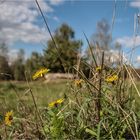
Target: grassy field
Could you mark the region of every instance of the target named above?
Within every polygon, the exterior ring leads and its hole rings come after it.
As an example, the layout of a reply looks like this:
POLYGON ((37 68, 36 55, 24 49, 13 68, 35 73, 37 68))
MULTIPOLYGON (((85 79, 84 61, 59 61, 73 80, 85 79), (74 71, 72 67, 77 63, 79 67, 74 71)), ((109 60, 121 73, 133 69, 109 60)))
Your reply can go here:
MULTIPOLYGON (((10 82, 4 81, 6 82, 2 81, 0 83, 0 104, 2 105, 0 108, 1 111, 3 111, 3 108, 7 110, 15 110, 15 109, 17 106, 19 100, 21 100, 28 104, 30 106, 34 105, 33 104, 33 101, 31 95, 29 91, 31 88, 36 102, 39 107, 47 107, 49 103, 53 101, 59 99, 57 98, 62 98, 66 95, 68 95, 71 91, 70 86, 71 88, 72 81, 68 80, 58 80, 56 81, 49 82, 41 81, 31 82, 30 81, 29 86, 27 82, 22 82, 8 81, 10 82)), ((138 94, 136 92, 133 86, 132 89, 132 95, 131 93, 133 99, 134 99, 136 103, 136 107, 138 111, 140 111, 139 108, 140 103, 138 94)), ((137 82, 137 87, 139 91, 140 89, 140 82, 137 82)))
POLYGON ((1 106, 0 108, 2 112, 4 106, 5 109, 6 106, 7 110, 14 109, 17 105, 19 99, 24 101, 25 102, 29 105, 32 105, 33 103, 29 89, 31 88, 37 104, 40 107, 47 107, 49 103, 59 98, 61 98, 64 96, 64 92, 66 94, 68 91, 68 86, 67 86, 70 82, 71 81, 62 80, 64 81, 51 82, 47 83, 42 81, 32 82, 29 83, 29 85, 25 82, 0 82, 0 102, 3 106, 1 106))
MULTIPOLYGON (((4 133, 3 138, 12 139, 23 139, 21 138, 30 139, 45 139, 45 137, 53 139, 93 139, 100 139, 100 137, 104 139, 112 138, 113 140, 116 136, 119 139, 123 138, 126 139, 136 139, 140 136, 139 129, 140 123, 139 125, 140 111, 139 106, 140 104, 138 95, 134 88, 130 86, 126 89, 127 93, 130 91, 130 98, 122 92, 120 95, 112 90, 118 90, 115 88, 118 88, 117 84, 110 84, 104 85, 103 90, 107 95, 102 95, 101 101, 102 110, 100 110, 100 122, 98 122, 97 116, 97 112, 95 104, 97 100, 96 99, 96 90, 85 83, 78 87, 73 86, 74 82, 65 80, 48 82, 40 79, 40 80, 32 82, 18 82, 12 81, 4 82, 0 81, 0 116, 2 116, 7 112, 12 110, 14 114, 14 118, 11 126, 7 126, 0 122, 1 127, 0 134, 4 133), (49 103, 65 97, 65 102, 61 105, 56 108, 48 108, 49 103), (43 120, 41 122, 40 116, 43 120), (120 96, 122 93, 122 97, 120 96)), ((138 90, 140 90, 140 84, 138 81, 137 84, 138 90)))

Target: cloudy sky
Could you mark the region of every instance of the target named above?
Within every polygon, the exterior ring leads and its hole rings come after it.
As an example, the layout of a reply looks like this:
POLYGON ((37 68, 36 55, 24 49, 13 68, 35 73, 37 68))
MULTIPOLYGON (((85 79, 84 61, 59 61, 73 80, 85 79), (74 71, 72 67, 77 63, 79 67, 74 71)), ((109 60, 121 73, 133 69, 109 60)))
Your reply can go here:
MULTIPOLYGON (((41 17, 36 5, 35 0, 0 0, 0 42, 5 42, 9 46, 11 54, 14 54, 20 47, 25 49, 26 56, 30 55, 32 51, 42 52, 43 48, 47 41, 50 37, 46 29, 42 18, 41 17)), ((83 48, 87 46, 85 39, 83 35, 83 30, 87 35, 89 39, 92 34, 96 32, 96 26, 97 22, 103 18, 107 19, 110 24, 112 23, 112 20, 115 0, 104 1, 96 0, 38 0, 39 3, 43 11, 48 22, 50 28, 53 33, 57 27, 58 27, 63 23, 67 23, 75 30, 77 39, 82 39, 84 43, 83 48)), ((140 42, 140 28, 138 25, 140 21, 138 18, 140 15, 140 1, 132 0, 134 1, 124 0, 122 1, 116 0, 115 20, 112 35, 113 39, 121 43, 124 51, 126 53, 131 49, 134 44, 134 39, 136 48, 135 55, 135 59, 140 62, 140 48, 139 50, 140 42), (138 36, 134 38, 134 32, 138 36)))

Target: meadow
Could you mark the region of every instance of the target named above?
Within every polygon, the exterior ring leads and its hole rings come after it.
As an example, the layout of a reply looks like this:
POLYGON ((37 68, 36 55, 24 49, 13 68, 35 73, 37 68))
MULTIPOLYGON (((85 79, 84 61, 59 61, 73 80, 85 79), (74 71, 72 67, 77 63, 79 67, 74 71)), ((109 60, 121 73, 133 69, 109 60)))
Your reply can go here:
MULTIPOLYGON (((18 117, 25 113, 25 114, 30 112, 31 114, 29 115, 34 115, 32 114, 34 111, 34 102, 32 98, 30 91, 31 88, 32 90, 35 102, 39 110, 43 110, 47 108, 49 103, 59 98, 63 98, 64 97, 64 93, 67 93, 68 91, 66 84, 69 81, 63 80, 56 81, 47 83, 43 81, 32 82, 28 83, 23 81, 24 82, 14 81, 1 81, 0 84, 0 105, 1 103, 0 112, 1 112, 0 116, 3 116, 5 113, 5 111, 12 111, 14 114, 14 116, 18 117), (21 110, 21 106, 22 106, 26 107, 24 109, 22 108, 21 110), (20 105, 23 103, 25 105, 20 105)), ((11 139, 8 132, 4 133, 6 134, 3 138, 11 139)), ((0 129, 1 134, 3 133, 3 129, 0 129)), ((26 138, 24 135, 22 138, 26 138)), ((37 137, 33 137, 36 139, 37 139, 37 137)), ((17 139, 18 139, 18 137, 14 138, 17 139)), ((34 116, 30 116, 31 118, 34 116)), ((3 120, 1 117, 1 121, 3 120)))
MULTIPOLYGON (((9 82, 5 81, 0 82, 0 98, 5 100, 5 103, 3 107, 9 109, 9 106, 12 110, 13 109, 17 106, 18 101, 18 97, 19 98, 25 102, 29 105, 33 105, 32 99, 30 94, 29 89, 30 88, 31 88, 34 94, 36 102, 39 107, 47 107, 50 102, 58 98, 62 98, 64 95, 64 93, 68 94, 68 90, 66 84, 66 83, 70 81, 63 80, 59 80, 59 81, 52 82, 46 83, 48 82, 38 81, 34 82, 30 82, 28 86, 28 83, 23 81, 24 82, 18 82, 13 81, 9 82), (30 84, 30 87, 29 86, 30 84)), ((1 111, 3 110, 2 106, 0 107, 1 111)))
MULTIPOLYGON (((56 80, 48 82, 42 77, 35 81, 30 82, 8 81, 0 81, 0 101, 1 105, 0 110, 0 120, 1 130, 0 128, 1 139, 99 139, 138 139, 140 134, 139 131, 140 126, 139 125, 140 110, 139 109, 139 97, 136 90, 129 79, 123 81, 127 86, 123 85, 121 90, 119 86, 119 82, 121 83, 116 75, 111 79, 102 79, 102 92, 97 91, 94 85, 101 86, 98 85, 99 81, 96 83, 93 79, 87 79, 83 75, 83 79, 60 80, 56 80), (6 122, 7 112, 12 119, 9 118, 8 122, 6 122), (99 101, 98 92, 102 94, 99 101), (92 85, 94 82, 97 84, 92 85)), ((140 84, 138 81, 136 85, 139 91, 140 88, 140 84)), ((96 73, 100 72, 101 68, 96 69, 96 73)))
POLYGON ((5 140, 45 140, 49 139, 56 140, 86 140, 103 140, 107 139, 116 140, 127 140, 132 139, 136 140, 140 139, 140 111, 139 107, 140 103, 140 82, 136 81, 136 75, 139 79, 140 76, 131 63, 135 47, 129 51, 130 59, 125 58, 120 44, 114 44, 112 38, 112 33, 115 17, 115 6, 112 20, 112 24, 111 28, 106 20, 101 20, 97 25, 97 30, 93 36, 93 40, 89 40, 85 33, 83 33, 88 46, 84 55, 81 51, 83 43, 82 40, 75 39, 74 35, 75 33, 73 29, 66 24, 62 24, 52 35, 50 28, 37 0, 35 0, 41 15, 48 30, 51 38, 47 42, 42 55, 36 52, 32 52, 31 56, 25 60, 24 57, 24 50, 20 49, 14 62, 9 63, 9 60, 6 46, 2 45, 0 48, 0 105, 0 139, 5 140), (73 74, 72 80, 60 79, 50 80, 49 82, 45 79, 48 72, 53 73, 73 74))

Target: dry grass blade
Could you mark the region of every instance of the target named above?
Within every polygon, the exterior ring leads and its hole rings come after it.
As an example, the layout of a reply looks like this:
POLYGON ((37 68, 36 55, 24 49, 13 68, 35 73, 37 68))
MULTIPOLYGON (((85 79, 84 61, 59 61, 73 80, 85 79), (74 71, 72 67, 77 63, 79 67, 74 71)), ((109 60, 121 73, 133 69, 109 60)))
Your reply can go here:
POLYGON ((98 67, 94 54, 92 48, 88 39, 85 33, 83 33, 85 37, 88 44, 88 46, 90 50, 92 56, 96 67, 98 67))
POLYGON ((62 59, 60 54, 59 53, 56 41, 54 39, 49 27, 45 17, 42 10, 41 9, 41 8, 38 1, 36 0, 35 1, 36 3, 40 12, 42 17, 44 21, 48 31, 54 44, 55 49, 56 49, 59 61, 61 65, 61 67, 63 71, 64 72, 65 72, 65 68, 64 68, 62 59))
POLYGON ((131 73, 130 72, 124 63, 125 68, 127 71, 129 75, 131 81, 139 97, 140 97, 140 93, 136 85, 136 83, 135 83, 133 78, 132 77, 133 74, 131 73))

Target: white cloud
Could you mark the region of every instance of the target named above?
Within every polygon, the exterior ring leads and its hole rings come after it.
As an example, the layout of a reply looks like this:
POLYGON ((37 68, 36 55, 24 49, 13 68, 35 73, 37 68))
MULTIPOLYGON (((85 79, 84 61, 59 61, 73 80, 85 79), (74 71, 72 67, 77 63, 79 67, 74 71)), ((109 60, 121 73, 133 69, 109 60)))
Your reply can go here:
POLYGON ((111 62, 118 62, 116 61, 120 60, 119 52, 114 50, 110 50, 109 53, 111 62))
POLYGON ((125 37, 120 38, 116 39, 115 43, 116 42, 119 42, 122 46, 127 47, 133 47, 135 44, 135 46, 139 46, 140 44, 140 36, 132 37, 125 36, 125 37))
POLYGON ((17 49, 9 49, 8 54, 9 61, 8 59, 9 63, 10 64, 16 60, 17 59, 19 50, 17 49))
POLYGON ((58 22, 60 21, 58 17, 54 16, 53 19, 54 20, 58 22))
POLYGON ((63 0, 49 0, 51 5, 58 5, 63 3, 65 1, 63 0))
MULTIPOLYGON (((49 37, 49 35, 47 31, 43 28, 36 24, 34 24, 38 22, 37 19, 40 13, 39 12, 37 9, 37 6, 35 2, 28 0, 16 0, 12 1, 5 1, 4 2, 0 4, 0 42, 4 42, 8 44, 11 44, 19 40, 28 43, 38 43, 44 41, 46 41, 49 37)), ((45 14, 53 11, 53 10, 48 3, 44 0, 40 0, 38 1, 42 9, 45 14)))
POLYGON ((140 1, 136 0, 131 2, 130 1, 130 6, 135 8, 139 8, 140 6, 140 1))
POLYGON ((123 53, 121 53, 117 50, 108 50, 110 51, 106 51, 105 54, 105 58, 106 62, 110 62, 115 63, 123 60, 124 64, 127 60, 126 55, 123 53))
POLYGON ((136 61, 136 62, 140 62, 140 56, 137 56, 136 61))

